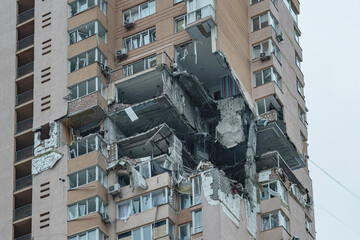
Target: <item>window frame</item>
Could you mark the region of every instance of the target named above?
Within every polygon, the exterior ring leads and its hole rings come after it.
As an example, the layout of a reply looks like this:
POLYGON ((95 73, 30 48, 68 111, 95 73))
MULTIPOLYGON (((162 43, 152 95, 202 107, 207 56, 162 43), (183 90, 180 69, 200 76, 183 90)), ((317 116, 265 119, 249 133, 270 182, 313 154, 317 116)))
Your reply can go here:
POLYGON ((69 160, 72 159, 76 158, 80 156, 85 155, 94 151, 99 151, 106 157, 107 157, 106 148, 107 145, 106 144, 102 138, 100 138, 100 136, 96 134, 97 135, 91 135, 84 138, 80 140, 75 142, 68 147, 69 151, 69 160), (86 149, 85 153, 81 154, 79 154, 79 143, 83 143, 81 142, 85 141, 86 149), (94 137, 95 141, 95 149, 88 151, 89 149, 89 140, 93 139, 94 137), (74 157, 72 157, 72 154, 74 154, 74 157), (75 153, 71 151, 73 151, 74 149, 75 153), (76 146, 76 149, 73 147, 76 146))
POLYGON ((180 32, 184 30, 185 30, 187 23, 187 14, 179 16, 175 18, 174 19, 174 31, 175 33, 180 32), (180 19, 183 19, 184 23, 183 29, 179 30, 178 29, 178 23, 180 19))
POLYGON ((126 20, 133 21, 135 21, 134 22, 147 17, 156 13, 156 1, 154 0, 149 0, 124 11, 122 13, 123 26, 125 26, 125 22, 126 20), (142 11, 143 13, 142 6, 145 4, 147 4, 148 14, 144 16, 142 16, 142 11), (132 10, 136 8, 137 10, 138 16, 135 20, 132 16, 132 10), (127 18, 125 18, 125 16, 127 12, 129 16, 127 20, 127 18), (151 11, 152 9, 150 6, 152 3, 153 5, 153 11, 151 11))
POLYGON ((202 185, 201 180, 201 176, 197 176, 197 177, 192 178, 192 201, 193 205, 191 206, 194 206, 202 203, 201 194, 202 196, 201 189, 202 185), (199 191, 199 193, 195 193, 195 191, 196 187, 199 191))
POLYGON ((68 205, 68 219, 69 221, 74 220, 87 215, 91 214, 95 212, 99 212, 101 214, 105 214, 107 210, 107 204, 98 196, 94 196, 77 202, 70 205, 68 205), (93 211, 89 212, 89 201, 93 200, 94 198, 95 200, 95 211, 93 211), (84 202, 85 200, 85 205, 84 214, 82 215, 79 214, 80 210, 80 206, 79 204, 84 202), (73 207, 75 207, 75 216, 71 217, 70 214, 70 209, 73 207))
POLYGON ((278 72, 275 68, 276 67, 271 66, 271 67, 260 70, 253 73, 253 81, 254 87, 258 87, 269 83, 271 82, 275 82, 281 90, 282 88, 282 78, 278 72), (270 81, 266 82, 265 83, 265 79, 264 72, 268 70, 270 69, 270 81), (260 72, 261 74, 261 83, 259 86, 257 83, 257 76, 260 72))
POLYGON ((179 225, 178 230, 179 234, 179 240, 188 239, 190 239, 191 235, 191 223, 187 223, 185 224, 179 225), (185 227, 186 229, 186 235, 188 236, 182 236, 180 235, 181 233, 181 228, 182 228, 185 227))
MULTIPOLYGON (((276 191, 274 191, 281 195, 280 196, 281 200, 284 204, 288 205, 288 193, 286 188, 282 182, 278 179, 275 180, 263 183, 261 183, 263 189, 265 189, 264 186, 273 191, 270 186, 275 183, 276 185, 276 191), (265 186, 266 185, 268 186, 265 186)), ((269 189, 268 192, 268 196, 262 196, 261 188, 260 191, 259 193, 260 201, 267 200, 276 197, 276 195, 270 193, 269 189)), ((265 193, 265 190, 264 191, 265 193)))
POLYGON ((95 239, 93 240, 106 240, 107 238, 106 234, 105 233, 101 231, 102 230, 98 228, 94 228, 72 235, 67 238, 69 240, 80 240, 80 236, 81 238, 84 234, 85 232, 86 238, 85 240, 92 240, 94 239, 89 239, 89 232, 95 231, 95 239))
POLYGON ((270 11, 266 11, 268 12, 256 16, 251 18, 251 28, 252 32, 254 32, 260 30, 269 26, 272 26, 275 31, 278 32, 278 26, 279 22, 278 21, 273 15, 270 11), (258 19, 258 24, 257 29, 254 30, 254 20, 257 19, 258 19), (262 17, 263 17, 266 16, 266 21, 264 21, 262 24, 262 17), (262 26, 263 23, 264 23, 267 22, 267 24, 266 26, 262 26))
POLYGON ((156 27, 153 27, 146 30, 123 39, 123 48, 127 49, 127 51, 129 51, 134 50, 152 43, 156 41, 156 27), (140 39, 139 40, 139 44, 138 46, 134 48, 133 43, 136 38, 140 39), (144 38, 145 36, 149 36, 148 37, 149 42, 144 44, 144 38), (130 45, 130 49, 129 47, 130 45))
POLYGON ((301 70, 301 60, 297 53, 295 53, 295 63, 297 67, 301 70))
POLYGON ((196 234, 201 232, 203 231, 202 210, 200 207, 200 209, 196 209, 192 211, 192 220, 193 224, 192 229, 192 234, 196 234), (199 225, 197 225, 198 223, 196 219, 196 216, 198 213, 201 219, 200 221, 201 221, 199 225))
POLYGON ((72 101, 89 95, 95 92, 100 92, 100 93, 106 100, 107 92, 107 84, 102 81, 98 76, 91 78, 74 85, 70 86, 69 88, 71 100, 68 101, 72 101), (89 82, 95 79, 95 90, 93 91, 89 91, 89 82), (85 91, 87 93, 81 96, 80 95, 80 89, 82 85, 85 81, 85 91), (73 90, 77 91, 76 92, 76 96, 73 95, 73 90))
POLYGON ((302 84, 299 80, 298 78, 296 82, 297 86, 297 91, 300 95, 300 96, 304 98, 304 88, 302 84))
POLYGON ((72 173, 68 175, 68 190, 76 189, 77 188, 90 183, 98 181, 105 187, 107 187, 107 176, 105 172, 100 166, 96 165, 83 169, 73 173, 72 173), (91 181, 89 181, 89 171, 93 169, 95 169, 95 180, 91 181), (80 173, 82 173, 85 172, 86 179, 84 184, 78 184, 80 183, 79 179, 80 177, 80 173), (70 178, 75 175, 76 175, 76 186, 74 187, 73 188, 70 184, 70 178))
POLYGON ((299 106, 301 105, 298 105, 298 116, 301 122, 304 124, 306 123, 306 114, 304 110, 299 106))
POLYGON ((86 7, 84 9, 80 10, 80 0, 76 0, 68 4, 68 13, 69 18, 73 17, 95 6, 99 6, 100 9, 106 17, 106 10, 107 4, 106 0, 84 0, 87 2, 85 3, 86 7), (73 14, 72 11, 72 5, 73 5, 76 4, 76 13, 73 14), (89 7, 89 1, 93 1, 94 3, 93 5, 89 7))
POLYGON ((103 25, 97 20, 93 20, 73 29, 72 29, 68 32, 69 38, 69 46, 75 44, 92 36, 97 35, 106 43, 107 41, 107 31, 103 25), (80 40, 78 40, 79 38, 79 30, 86 28, 91 29, 87 26, 94 24, 94 32, 89 34, 87 37, 80 40), (76 33, 76 41, 74 42, 71 41, 71 35, 73 34, 76 33), (100 31, 104 31, 104 36, 100 36, 100 31))
POLYGON ((105 55, 97 48, 93 48, 79 54, 68 59, 69 73, 71 73, 77 71, 90 65, 97 62, 98 64, 106 66, 107 64, 107 59, 105 55), (93 50, 94 52, 94 62, 89 63, 90 57, 90 53, 91 55, 93 50), (73 71, 72 69, 72 62, 75 58, 76 64, 76 65, 73 71), (83 66, 80 66, 82 60, 84 62, 83 66), (85 58, 82 58, 82 54, 83 56, 85 53, 85 58))
POLYGON ((282 226, 287 232, 291 232, 289 230, 289 220, 285 214, 280 210, 275 211, 271 212, 262 215, 261 218, 261 231, 264 231, 276 228, 282 226), (269 218, 269 222, 268 226, 270 227, 266 228, 264 226, 264 217, 268 217, 269 218), (278 221, 278 225, 273 225, 272 221, 274 221, 272 217, 276 215, 277 215, 278 221), (283 222, 281 219, 281 218, 284 220, 283 222))

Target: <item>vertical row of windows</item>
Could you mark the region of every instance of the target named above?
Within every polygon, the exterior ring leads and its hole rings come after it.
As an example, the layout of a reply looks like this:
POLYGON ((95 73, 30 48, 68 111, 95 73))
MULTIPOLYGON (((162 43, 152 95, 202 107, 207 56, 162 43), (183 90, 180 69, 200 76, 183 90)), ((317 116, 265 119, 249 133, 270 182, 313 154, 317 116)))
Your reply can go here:
POLYGON ((80 54, 69 59, 69 73, 76 71, 82 68, 97 62, 100 64, 105 65, 107 64, 107 60, 104 54, 97 48, 89 50, 88 51, 80 54))
POLYGON ((69 12, 69 17, 75 16, 76 15, 96 5, 98 5, 105 16, 106 14, 106 0, 78 0, 69 4, 70 11, 69 12))
POLYGON ((155 0, 151 0, 149 1, 144 3, 140 5, 134 7, 130 9, 123 12, 123 24, 129 23, 129 22, 138 20, 146 17, 155 13, 156 9, 155 2, 155 0))
POLYGON ((71 220, 90 214, 96 212, 100 212, 98 213, 105 214, 106 212, 107 206, 103 200, 97 196, 87 199, 83 200, 69 206, 68 209, 68 219, 71 220))
POLYGON ((156 41, 156 29, 154 28, 152 28, 145 31, 129 37, 124 39, 123 41, 123 45, 128 51, 133 50, 148 44, 153 42, 156 41))
POLYGON ((89 23, 88 23, 70 31, 69 34, 69 44, 71 45, 80 41, 88 38, 96 34, 106 43, 106 31, 102 24, 98 21, 93 21, 89 23))
POLYGON ((290 14, 293 18, 295 23, 298 24, 298 17, 295 7, 291 1, 292 0, 283 0, 284 3, 287 9, 289 10, 290 14))
POLYGON ((106 187, 107 185, 107 176, 104 170, 103 170, 98 166, 94 166, 89 168, 88 168, 69 175, 68 177, 69 181, 69 189, 73 189, 86 184, 96 181, 100 181, 100 183, 106 187))

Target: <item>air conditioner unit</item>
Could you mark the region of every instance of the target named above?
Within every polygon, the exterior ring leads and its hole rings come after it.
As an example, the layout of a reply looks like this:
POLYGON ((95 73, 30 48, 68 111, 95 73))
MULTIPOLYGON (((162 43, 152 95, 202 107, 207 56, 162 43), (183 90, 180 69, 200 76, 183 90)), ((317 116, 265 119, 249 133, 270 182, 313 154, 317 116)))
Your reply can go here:
POLYGON ((119 50, 116 52, 116 57, 120 60, 126 58, 128 55, 127 50, 128 49, 124 48, 119 50))
POLYGON ((276 39, 280 42, 284 40, 284 36, 282 31, 281 31, 277 34, 276 39))
POLYGON ((124 27, 128 30, 134 27, 135 23, 135 21, 131 18, 124 20, 124 27))
POLYGON ((109 215, 105 213, 101 213, 101 217, 103 222, 106 224, 110 223, 110 219, 109 215))
POLYGON ((266 53, 268 52, 264 52, 260 54, 260 58, 262 62, 263 60, 263 62, 270 59, 270 54, 266 53))
POLYGON ((120 193, 120 185, 119 183, 115 183, 117 184, 112 185, 108 188, 108 192, 109 194, 114 196, 115 195, 120 193))

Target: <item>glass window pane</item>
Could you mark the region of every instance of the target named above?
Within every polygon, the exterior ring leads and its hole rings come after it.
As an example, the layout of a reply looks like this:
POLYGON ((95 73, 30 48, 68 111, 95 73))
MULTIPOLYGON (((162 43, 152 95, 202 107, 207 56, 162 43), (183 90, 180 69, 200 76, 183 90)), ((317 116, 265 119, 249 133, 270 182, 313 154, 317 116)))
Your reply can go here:
POLYGON ((143 240, 152 240, 151 225, 149 225, 144 227, 143 228, 143 236, 144 236, 143 240))
POLYGON ((142 240, 141 237, 141 229, 136 229, 135 231, 134 229, 132 236, 133 238, 131 239, 136 240, 142 240))
POLYGON ((257 45, 253 47, 253 57, 254 59, 260 57, 261 49, 260 45, 257 45))
POLYGON ((77 32, 75 31, 69 34, 70 38, 70 45, 76 43, 77 41, 77 32))
POLYGON ((89 199, 88 202, 88 214, 95 212, 96 212, 96 198, 91 198, 93 199, 89 199))
POLYGON ((93 231, 89 231, 88 234, 88 240, 97 240, 96 237, 96 230, 91 230, 93 231))
POLYGON ((95 54, 95 49, 94 49, 89 52, 88 53, 88 65, 89 65, 95 62, 96 61, 95 54))
POLYGON ((143 211, 147 210, 151 208, 150 195, 148 194, 143 196, 142 197, 142 211, 143 211))
POLYGON ((89 94, 96 91, 96 80, 95 78, 88 81, 88 94, 89 94))
POLYGON ((260 16, 261 29, 262 28, 264 28, 268 26, 268 15, 267 13, 260 16))
POLYGON ((266 216, 262 216, 262 230, 266 230, 270 229, 270 222, 269 215, 264 215, 266 216))
POLYGON ((92 151, 96 150, 96 138, 94 137, 89 138, 87 140, 88 152, 92 152, 92 151))
POLYGON ((140 35, 137 35, 133 37, 132 40, 132 49, 135 49, 141 46, 140 43, 140 35))
POLYGON ((77 70, 77 58, 75 58, 77 57, 73 58, 69 60, 70 62, 70 72, 72 72, 76 70, 77 70))
POLYGON ((79 235, 79 240, 86 240, 86 233, 82 234, 79 235))
POLYGON ((140 203, 140 199, 139 197, 132 200, 133 213, 135 214, 141 212, 140 203))
POLYGON ((266 68, 263 72, 264 84, 265 84, 271 81, 271 68, 267 69, 266 68))
POLYGON ((253 31, 259 30, 259 17, 255 17, 257 18, 254 18, 252 22, 253 24, 252 23, 253 27, 253 31))
POLYGON ((143 45, 146 45, 150 43, 150 40, 148 32, 146 32, 142 34, 142 41, 143 45))
POLYGON ((141 16, 141 18, 143 18, 149 15, 149 11, 148 4, 147 2, 143 4, 140 6, 141 16))
POLYGON ((77 174, 73 174, 69 176, 69 188, 71 189, 77 187, 77 174))
POLYGON ((79 210, 78 215, 79 217, 84 216, 86 213, 86 202, 85 200, 78 203, 78 212, 79 210))
POLYGON ((256 102, 257 104, 258 114, 262 114, 265 113, 265 108, 264 101, 262 100, 260 100, 256 102))
POLYGON ((149 14, 154 14, 156 10, 155 1, 156 0, 152 0, 150 1, 149 2, 149 14))
POLYGON ((271 216, 271 228, 274 228, 279 226, 279 215, 277 211, 276 213, 272 213, 271 216))
POLYGON ((75 219, 76 218, 76 214, 77 206, 75 205, 71 206, 70 205, 68 212, 69 210, 69 220, 75 219))
POLYGON ((79 63, 78 61, 78 68, 76 69, 80 69, 86 66, 87 61, 86 60, 86 53, 83 53, 79 55, 78 58, 79 63))
POLYGON ((179 230, 179 234, 180 240, 188 240, 190 239, 190 235, 188 229, 188 225, 182 225, 184 226, 180 226, 179 230))
POLYGON ((269 48, 269 42, 268 41, 263 43, 262 44, 262 52, 265 52, 263 53, 268 52, 269 48))
POLYGON ((183 209, 189 208, 190 206, 190 195, 182 194, 180 196, 180 207, 181 211, 183 209))
POLYGON ((131 16, 134 21, 138 20, 139 19, 139 15, 138 6, 137 6, 131 9, 131 16))
POLYGON ((82 97, 86 95, 86 81, 82 82, 78 85, 79 89, 79 97, 82 97))
POLYGON ((71 3, 70 4, 70 16, 75 16, 73 15, 77 14, 78 10, 77 6, 77 2, 75 1, 71 3))
POLYGON ((87 171, 88 175, 88 182, 91 182, 96 181, 96 167, 91 167, 93 168, 89 168, 87 171))
POLYGON ((88 8, 89 8, 95 5, 95 0, 88 0, 88 8))
POLYGON ((77 98, 78 97, 77 92, 77 86, 70 88, 70 99, 72 100, 77 98))
POLYGON ((79 12, 84 11, 87 7, 86 0, 79 0, 79 12))
POLYGON ((255 74, 255 87, 262 85, 262 72, 258 72, 256 73, 255 74))
POLYGON ((79 185, 77 186, 79 186, 83 185, 87 183, 86 180, 86 171, 83 170, 83 171, 78 172, 78 179, 79 183, 78 183, 79 185))
POLYGON ((157 30, 153 29, 149 31, 150 35, 150 42, 152 42, 156 41, 156 31, 157 30))

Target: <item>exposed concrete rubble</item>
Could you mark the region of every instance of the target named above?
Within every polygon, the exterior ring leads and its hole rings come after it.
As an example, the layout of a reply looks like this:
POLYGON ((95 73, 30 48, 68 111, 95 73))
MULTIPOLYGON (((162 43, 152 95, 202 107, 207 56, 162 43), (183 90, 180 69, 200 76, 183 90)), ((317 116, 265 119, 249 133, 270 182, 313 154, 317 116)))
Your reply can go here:
POLYGON ((41 133, 41 129, 35 131, 34 136, 34 157, 32 160, 32 174, 34 175, 42 172, 53 167, 56 163, 56 162, 62 158, 63 154, 56 150, 59 146, 60 132, 60 123, 57 121, 50 125, 50 129, 49 134, 50 138, 42 140, 40 139, 41 133))
POLYGON ((239 97, 233 97, 225 99, 218 101, 218 108, 221 115, 221 119, 219 123, 216 127, 217 139, 227 148, 231 148, 244 141, 245 141, 244 127, 243 124, 242 115, 241 115, 245 108, 245 103, 243 99, 239 97))

